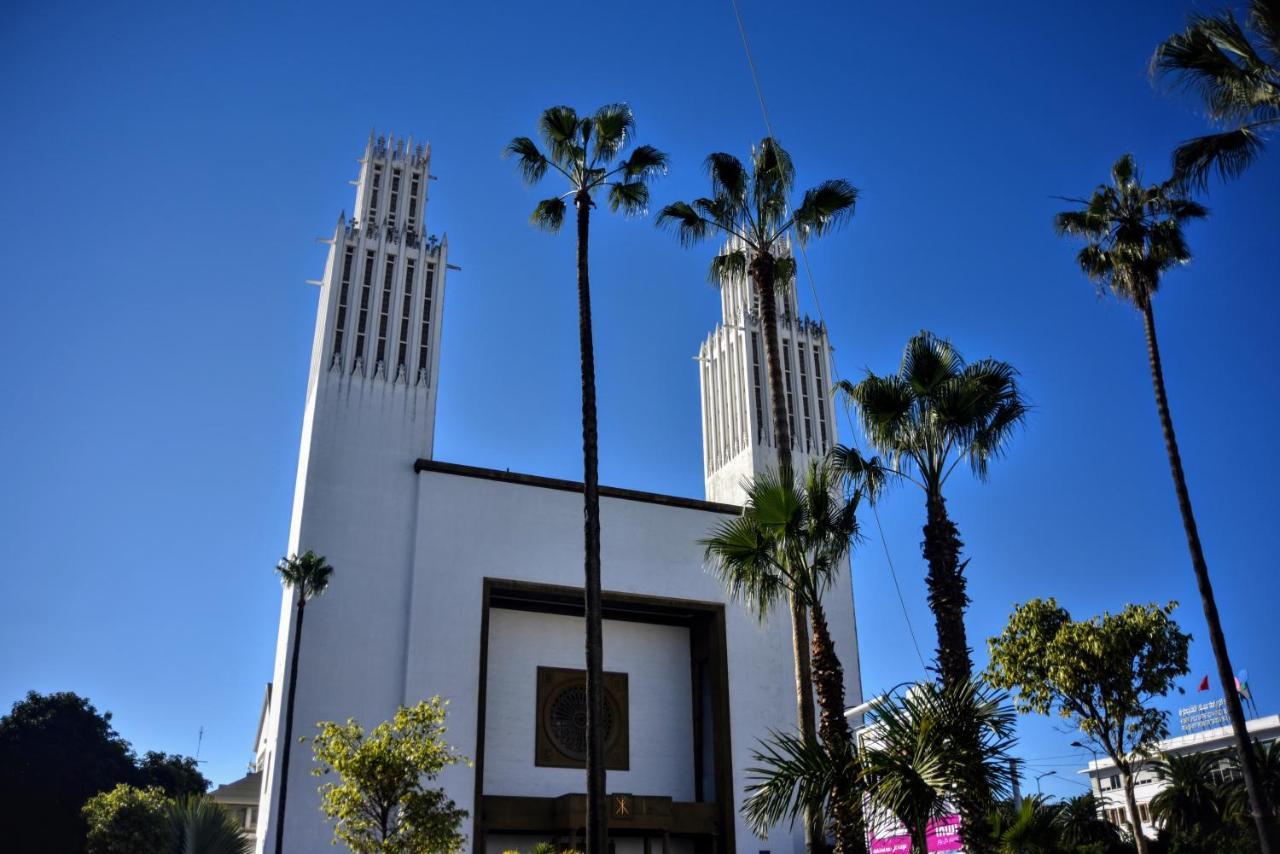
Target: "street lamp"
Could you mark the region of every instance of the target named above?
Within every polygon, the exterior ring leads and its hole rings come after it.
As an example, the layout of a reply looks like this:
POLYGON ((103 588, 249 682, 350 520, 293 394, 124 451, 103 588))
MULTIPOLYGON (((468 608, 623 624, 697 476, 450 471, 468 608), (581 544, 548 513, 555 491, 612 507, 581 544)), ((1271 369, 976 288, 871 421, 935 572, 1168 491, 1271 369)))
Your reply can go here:
POLYGON ((863 715, 873 707, 876 703, 884 700, 900 688, 917 684, 915 681, 905 681, 897 684, 880 695, 858 705, 849 708, 844 712, 844 716, 850 720, 863 715))
POLYGON ((1037 794, 1038 796, 1042 796, 1041 787, 1041 779, 1047 776, 1056 775, 1056 770, 1052 770, 1043 773, 1036 776, 1037 794))
MULTIPOLYGON (((1096 749, 1091 745, 1087 745, 1077 740, 1072 742, 1070 746, 1080 749, 1088 750, 1093 759, 1090 777, 1090 789, 1091 795, 1094 791, 1094 786, 1095 774, 1100 774, 1100 770, 1098 767, 1098 759, 1096 749)), ((1105 820, 1104 807, 1102 801, 1100 776, 1097 783, 1097 794, 1094 799, 1095 799, 1096 810, 1099 814, 1100 819, 1105 820)))

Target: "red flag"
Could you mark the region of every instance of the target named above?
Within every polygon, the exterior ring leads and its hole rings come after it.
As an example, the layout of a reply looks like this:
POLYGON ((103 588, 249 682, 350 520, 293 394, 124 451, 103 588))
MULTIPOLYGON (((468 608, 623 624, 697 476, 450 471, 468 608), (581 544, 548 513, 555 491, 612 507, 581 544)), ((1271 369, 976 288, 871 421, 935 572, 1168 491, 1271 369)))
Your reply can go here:
POLYGON ((1209 690, 1210 685, 1209 680, 1209 676, 1205 675, 1197 690, 1201 692, 1209 690))

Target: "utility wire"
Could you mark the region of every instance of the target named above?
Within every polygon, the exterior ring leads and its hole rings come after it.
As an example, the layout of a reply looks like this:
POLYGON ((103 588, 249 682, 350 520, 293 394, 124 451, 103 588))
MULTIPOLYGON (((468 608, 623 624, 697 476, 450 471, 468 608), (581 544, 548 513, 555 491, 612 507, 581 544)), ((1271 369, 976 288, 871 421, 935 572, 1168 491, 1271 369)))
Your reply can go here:
MULTIPOLYGON (((869 501, 898 600, 918 659, 924 672, 928 674, 928 667, 922 654, 920 646, 910 619, 892 558, 887 545, 877 506, 869 501)), ((731 0, 746 58, 768 136, 776 139, 767 108, 757 69, 750 47, 746 30, 737 0, 731 0)), ((825 330, 827 326, 804 244, 798 239, 792 242, 799 248, 808 283, 819 319, 825 330)), ((842 407, 854 448, 860 452, 856 429, 847 407, 842 407)), ((829 349, 834 374, 838 375, 839 371, 833 347, 829 349)))

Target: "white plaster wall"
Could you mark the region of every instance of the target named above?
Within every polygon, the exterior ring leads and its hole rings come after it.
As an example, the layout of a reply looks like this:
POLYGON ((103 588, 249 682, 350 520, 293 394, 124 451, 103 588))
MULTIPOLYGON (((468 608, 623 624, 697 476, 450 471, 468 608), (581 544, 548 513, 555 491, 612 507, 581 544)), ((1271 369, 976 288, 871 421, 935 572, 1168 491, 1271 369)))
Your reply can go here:
MULTIPOLYGON (((547 842, 546 838, 531 836, 495 834, 486 839, 485 854, 502 854, 507 851, 514 851, 529 854, 537 844, 547 842)), ((616 854, 644 854, 643 840, 639 837, 614 839, 616 854)), ((669 848, 670 854, 693 854, 694 848, 692 841, 672 838, 669 848)), ((652 835, 651 840, 651 851, 657 854, 662 851, 660 835, 652 835)))
MULTIPOLYGON (((484 789, 487 794, 553 797, 583 791, 584 779, 581 769, 539 767, 534 764, 536 731, 536 670, 538 666, 582 668, 585 624, 582 618, 493 608, 490 613, 488 675, 484 773, 484 789)), ((678 801, 694 800, 694 774, 689 630, 682 627, 607 620, 603 622, 604 670, 628 674, 629 732, 629 769, 608 771, 609 790, 645 795, 667 795, 678 801)))

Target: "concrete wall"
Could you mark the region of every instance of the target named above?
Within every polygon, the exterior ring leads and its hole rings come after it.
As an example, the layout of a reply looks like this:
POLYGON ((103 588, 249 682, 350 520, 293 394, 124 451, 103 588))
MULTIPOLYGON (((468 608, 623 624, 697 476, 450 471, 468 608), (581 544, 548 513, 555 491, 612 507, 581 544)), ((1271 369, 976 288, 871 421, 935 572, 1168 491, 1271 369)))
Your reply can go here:
MULTIPOLYGON (((534 764, 536 728, 536 670, 538 666, 583 668, 584 620, 574 617, 500 609, 490 611, 490 629, 484 774, 484 789, 487 794, 554 797, 583 790, 583 772, 577 769, 538 767, 534 764)), ((661 793, 682 801, 694 800, 694 775, 689 632, 687 628, 606 620, 603 625, 605 652, 604 670, 628 674, 629 728, 629 771, 608 771, 610 790, 644 794, 661 793)))

